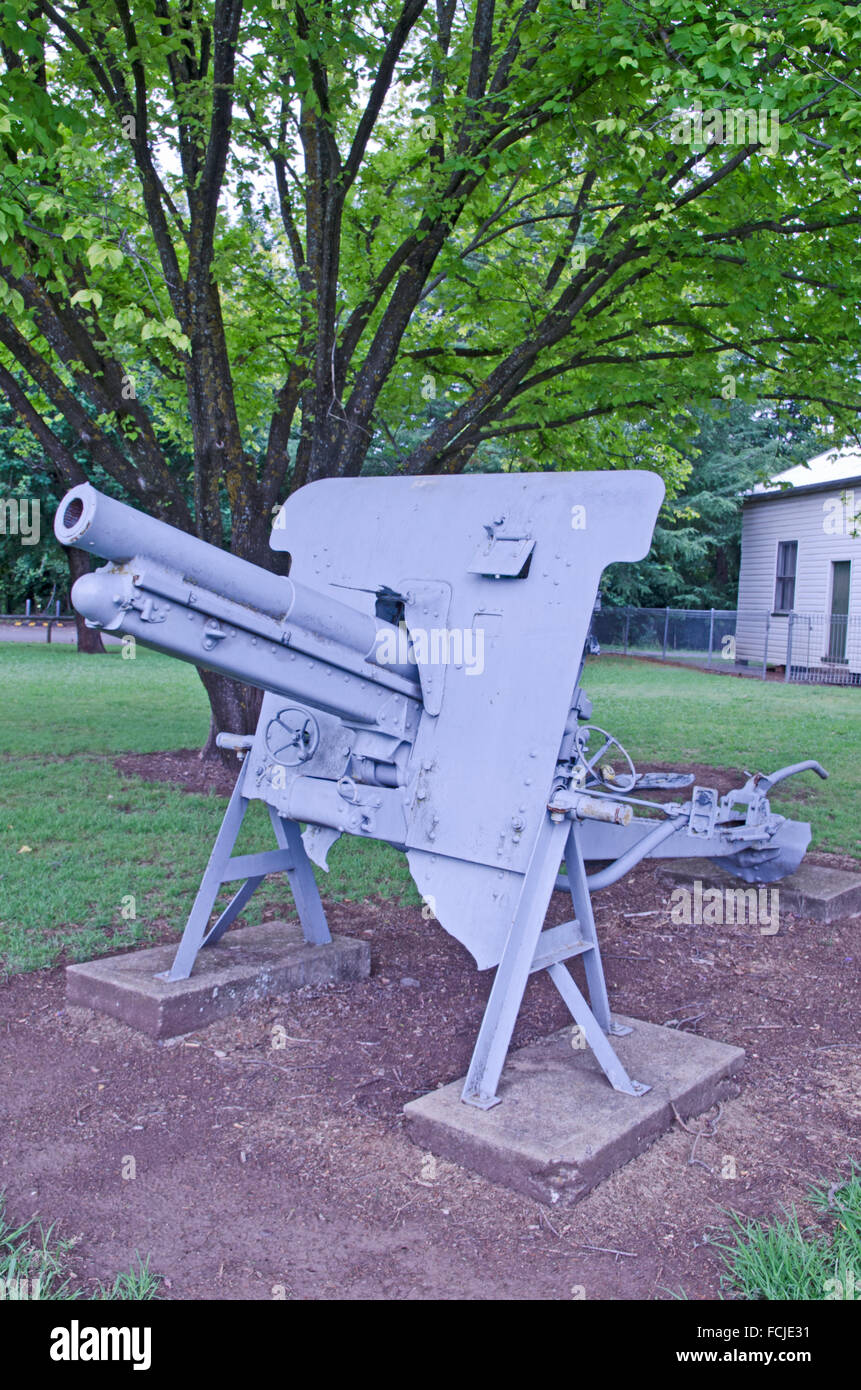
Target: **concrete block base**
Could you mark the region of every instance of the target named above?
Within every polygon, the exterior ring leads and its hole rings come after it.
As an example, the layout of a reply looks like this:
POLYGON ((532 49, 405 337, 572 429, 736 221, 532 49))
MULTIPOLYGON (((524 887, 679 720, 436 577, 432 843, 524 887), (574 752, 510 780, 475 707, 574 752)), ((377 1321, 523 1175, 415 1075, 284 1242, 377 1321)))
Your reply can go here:
POLYGON ((408 1136, 418 1145, 542 1203, 572 1205, 628 1160, 640 1154, 674 1123, 673 1105, 682 1118, 701 1113, 739 1090, 732 1080, 743 1064, 744 1052, 739 1048, 645 1022, 613 1016, 633 1029, 631 1035, 610 1040, 631 1077, 653 1088, 639 1098, 613 1091, 590 1051, 573 1049, 571 1027, 512 1053, 507 1060, 498 1091, 501 1103, 487 1112, 461 1102, 462 1079, 407 1104, 404 1109, 408 1136))
MULTIPOLYGON (((776 889, 778 893, 781 910, 827 923, 861 913, 861 873, 803 862, 795 873, 767 886, 768 890, 776 889)), ((677 884, 689 885, 695 880, 700 880, 704 888, 758 888, 755 884, 747 884, 707 859, 699 858, 682 858, 664 861, 657 869, 660 875, 677 884)))
POLYGON ((306 945, 299 924, 276 921, 227 932, 218 943, 199 952, 191 978, 171 983, 155 976, 171 968, 177 945, 166 945, 69 966, 66 971, 68 1002, 108 1013, 134 1028, 161 1039, 193 1031, 238 1010, 245 1002, 283 993, 305 986, 365 979, 370 972, 370 949, 368 941, 336 936, 329 945, 306 945))

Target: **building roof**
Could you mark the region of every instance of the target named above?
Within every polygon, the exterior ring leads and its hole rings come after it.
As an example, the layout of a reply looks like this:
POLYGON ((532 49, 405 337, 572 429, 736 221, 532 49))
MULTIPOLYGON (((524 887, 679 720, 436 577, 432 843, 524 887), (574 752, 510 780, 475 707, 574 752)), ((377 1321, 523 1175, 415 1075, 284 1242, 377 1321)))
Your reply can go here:
POLYGON ((846 447, 833 449, 811 459, 805 464, 797 465, 777 475, 768 482, 756 484, 746 495, 746 502, 817 490, 823 490, 850 483, 861 484, 861 450, 846 447))

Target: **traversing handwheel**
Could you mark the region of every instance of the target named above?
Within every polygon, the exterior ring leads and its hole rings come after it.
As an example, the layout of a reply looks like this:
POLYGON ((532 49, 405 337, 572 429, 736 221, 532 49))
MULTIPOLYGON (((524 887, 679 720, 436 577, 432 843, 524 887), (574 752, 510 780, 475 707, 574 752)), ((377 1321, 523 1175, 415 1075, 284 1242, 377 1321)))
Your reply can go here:
POLYGON ((608 789, 626 793, 632 790, 636 784, 637 774, 631 758, 617 739, 599 726, 591 725, 582 725, 577 731, 576 739, 578 764, 586 768, 588 776, 595 779, 608 789), (601 761, 611 748, 615 748, 627 767, 627 771, 617 771, 612 761, 601 761), (599 735, 604 741, 594 756, 588 753, 588 744, 592 733, 599 735))

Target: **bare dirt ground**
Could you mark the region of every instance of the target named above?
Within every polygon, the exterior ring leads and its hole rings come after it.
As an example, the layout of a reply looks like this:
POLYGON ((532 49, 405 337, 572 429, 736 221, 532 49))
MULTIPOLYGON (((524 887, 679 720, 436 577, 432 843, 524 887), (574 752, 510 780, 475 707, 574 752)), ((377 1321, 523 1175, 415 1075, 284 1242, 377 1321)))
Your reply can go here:
MULTIPOLYGON (((371 940, 372 976, 365 984, 309 989, 261 1004, 182 1039, 158 1043, 90 1011, 66 1007, 60 969, 16 977, 0 989, 0 1180, 13 1221, 36 1214, 76 1240, 72 1269, 85 1289, 125 1268, 139 1250, 166 1279, 165 1295, 179 1299, 569 1299, 583 1289, 587 1299, 716 1298, 722 1264, 707 1239, 728 1227, 727 1209, 762 1218, 803 1200, 811 1180, 835 1181, 860 1156, 861 1055, 857 1026, 861 917, 826 926, 783 912, 777 936, 761 936, 755 926, 676 926, 670 920, 667 883, 645 866, 594 900, 613 1007, 624 1013, 741 1045, 748 1055, 738 1097, 688 1127, 717 1131, 698 1140, 678 1126, 571 1210, 546 1209, 418 1150, 402 1133, 404 1102, 464 1074, 491 980, 457 943, 418 910, 376 902, 328 905, 332 930, 371 940)), ((515 1036, 516 1047, 567 1023, 549 979, 532 979, 515 1036)), ((119 759, 122 768, 202 789, 196 754, 119 759)), ((738 784, 737 774, 708 771, 708 781, 738 784)), ((555 895, 550 921, 564 919, 565 899, 555 895)), ((176 936, 175 924, 163 923, 164 940, 176 936)), ((293 916, 287 894, 278 916, 293 916)), ((818 862, 852 863, 817 854, 818 862)))

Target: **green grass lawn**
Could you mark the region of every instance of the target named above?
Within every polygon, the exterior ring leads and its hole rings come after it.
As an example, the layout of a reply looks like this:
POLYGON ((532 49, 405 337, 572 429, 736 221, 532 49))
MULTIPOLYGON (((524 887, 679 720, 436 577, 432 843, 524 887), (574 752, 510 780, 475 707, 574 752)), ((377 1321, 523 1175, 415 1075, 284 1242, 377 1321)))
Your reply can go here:
POLYGON ((840 1186, 820 1184, 812 1189, 807 1200, 820 1218, 803 1226, 795 1207, 781 1219, 766 1223, 732 1214, 733 1227, 727 1238, 709 1242, 719 1251, 727 1268, 721 1282, 727 1297, 754 1300, 856 1301, 861 1293, 858 1284, 861 1265, 861 1174, 854 1167, 850 1178, 840 1186))
MULTIPOLYGON (((2 800, 0 804, 0 967, 7 972, 34 969, 59 960, 81 960, 152 938, 154 921, 167 918, 180 932, 225 807, 222 798, 193 795, 118 774, 112 756, 126 751, 147 752, 201 745, 208 729, 208 703, 194 669, 138 647, 135 661, 123 660, 118 649, 103 657, 81 657, 71 647, 1 645, 0 660, 2 800)), ((593 721, 615 733, 636 759, 692 761, 766 771, 806 757, 817 757, 833 774, 827 784, 809 776, 787 785, 791 795, 774 802, 779 811, 812 821, 815 847, 861 856, 856 815, 861 777, 859 690, 791 686, 740 680, 605 656, 590 663, 585 684, 595 703, 593 721)), ((343 836, 330 854, 331 873, 318 876, 328 896, 359 901, 371 895, 417 903, 403 857, 385 846, 343 836)), ((271 828, 262 806, 253 805, 244 825, 238 852, 272 847, 271 828)), ((265 883, 243 914, 250 923, 259 920, 263 909, 289 898, 282 879, 265 883)))
POLYGON ((209 727, 208 703, 199 677, 192 666, 139 647, 134 660, 123 660, 120 649, 114 647, 103 656, 80 656, 72 646, 0 643, 0 695, 2 699, 2 723, 0 727, 0 752, 39 757, 130 752, 142 753, 202 745, 209 727))
POLYGON ((47 1229, 34 1217, 15 1228, 6 1217, 4 1192, 0 1192, 0 1286, 6 1301, 54 1300, 71 1301, 85 1298, 103 1301, 147 1301, 157 1298, 162 1277, 149 1270, 149 1256, 144 1261, 138 1253, 131 1268, 118 1274, 111 1287, 99 1282, 94 1291, 81 1289, 77 1276, 69 1273, 73 1250, 82 1237, 62 1238, 52 1226, 47 1229))

